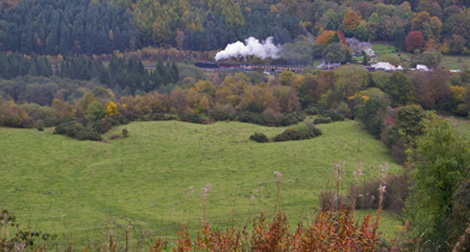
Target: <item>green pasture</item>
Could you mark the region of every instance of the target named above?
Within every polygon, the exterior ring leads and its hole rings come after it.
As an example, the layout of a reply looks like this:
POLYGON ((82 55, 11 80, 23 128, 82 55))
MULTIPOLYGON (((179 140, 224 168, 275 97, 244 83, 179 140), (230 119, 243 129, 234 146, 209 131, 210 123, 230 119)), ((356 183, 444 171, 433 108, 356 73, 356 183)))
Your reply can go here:
POLYGON ((451 116, 453 117, 447 117, 446 119, 450 124, 450 125, 458 131, 462 136, 464 138, 468 140, 470 140, 470 120, 466 118, 451 116))
MULTIPOLYGON (((333 164, 337 162, 346 162, 341 189, 345 193, 352 182, 353 173, 359 162, 364 173, 361 181, 379 176, 381 165, 387 162, 392 172, 400 169, 381 142, 376 140, 353 121, 340 122, 318 125, 324 134, 320 137, 309 140, 261 144, 249 140, 249 136, 255 132, 262 132, 271 137, 281 132, 286 128, 274 128, 236 122, 219 122, 209 125, 203 125, 174 121, 136 122, 116 128, 106 134, 105 139, 128 128, 129 138, 103 142, 79 141, 55 134, 51 128, 45 130, 0 128, 0 171, 2 178, 0 185, 0 208, 14 212, 24 227, 30 223, 32 228, 59 234, 59 240, 64 241, 64 216, 71 242, 80 246, 98 240, 105 241, 110 229, 117 235, 125 228, 116 224, 131 223, 134 230, 149 236, 161 236, 171 240, 184 219, 193 231, 200 225, 203 208, 201 204, 202 188, 211 183, 211 188, 207 201, 207 219, 215 227, 223 228, 233 224, 238 227, 251 223, 253 216, 262 211, 271 217, 277 201, 274 171, 282 172, 280 201, 294 228, 299 220, 311 219, 318 206, 318 195, 323 190, 333 188, 332 178, 333 164), (195 188, 194 193, 185 204, 190 186, 195 188)), ((388 215, 383 214, 384 231, 392 233, 398 222, 388 215)))
POLYGON ((395 53, 396 49, 395 46, 387 44, 379 43, 373 43, 372 46, 372 48, 376 54, 380 54, 395 53))
POLYGON ((443 56, 441 62, 440 61, 440 66, 443 66, 447 68, 448 69, 459 69, 462 71, 470 67, 470 57, 468 56, 453 56, 445 55, 447 56, 443 56))

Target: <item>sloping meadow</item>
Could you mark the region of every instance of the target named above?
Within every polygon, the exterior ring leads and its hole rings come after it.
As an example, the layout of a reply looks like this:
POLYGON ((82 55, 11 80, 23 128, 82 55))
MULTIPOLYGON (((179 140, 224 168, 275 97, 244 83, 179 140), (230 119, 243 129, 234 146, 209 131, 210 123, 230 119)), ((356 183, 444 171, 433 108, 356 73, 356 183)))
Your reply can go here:
POLYGON ((255 216, 262 210, 270 219, 277 201, 274 171, 282 173, 280 201, 293 227, 300 221, 313 216, 313 212, 318 212, 318 197, 321 191, 333 188, 333 163, 345 161, 341 191, 346 194, 353 179, 353 173, 359 162, 364 174, 360 181, 379 177, 381 165, 388 162, 391 171, 398 171, 399 167, 387 153, 387 149, 353 121, 348 121, 318 125, 324 134, 315 139, 261 144, 249 140, 249 136, 255 132, 263 132, 270 138, 286 129, 266 127, 246 123, 232 122, 219 122, 209 125, 194 124, 176 121, 161 121, 157 122, 134 122, 128 125, 118 127, 105 134, 105 138, 118 134, 125 128, 130 132, 128 137, 105 142, 79 141, 53 134, 53 128, 44 131, 0 128, 0 172, 4 180, 0 185, 0 207, 16 214, 24 227, 29 223, 36 229, 59 234, 59 242, 65 241, 64 234, 78 247, 97 241, 106 241, 110 230, 122 238, 125 228, 131 226, 135 233, 132 239, 143 240, 160 236, 172 241, 183 220, 190 229, 198 230, 204 208, 211 226, 220 228, 250 226, 255 216), (210 186, 205 207, 201 203, 202 187, 210 186))

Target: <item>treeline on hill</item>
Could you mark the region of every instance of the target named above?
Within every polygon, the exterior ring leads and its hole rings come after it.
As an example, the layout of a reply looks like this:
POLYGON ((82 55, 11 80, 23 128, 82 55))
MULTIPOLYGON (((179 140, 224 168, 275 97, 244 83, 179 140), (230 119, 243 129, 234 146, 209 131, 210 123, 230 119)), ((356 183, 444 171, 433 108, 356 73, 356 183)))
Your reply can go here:
POLYGON ((98 79, 101 83, 119 93, 128 94, 135 94, 136 91, 145 92, 150 92, 159 88, 160 86, 178 82, 179 71, 175 62, 171 63, 167 62, 166 67, 159 58, 154 71, 145 70, 143 63, 139 59, 133 58, 128 59, 122 58, 112 57, 107 68, 99 59, 91 59, 87 57, 81 57, 79 58, 73 58, 63 61, 57 71, 57 77, 84 80, 90 80, 94 78, 98 79))
MULTIPOLYGON (((155 92, 132 96, 133 95, 118 96, 110 89, 96 84, 93 80, 74 83, 54 76, 50 78, 38 77, 22 77, 12 80, 5 80, 0 83, 0 87, 4 95, 0 108, 0 125, 15 127, 34 127, 34 121, 40 125, 49 126, 57 125, 65 121, 70 125, 76 126, 80 124, 87 129, 92 129, 96 132, 103 133, 119 123, 113 120, 119 117, 118 121, 122 123, 128 120, 163 120, 178 119, 198 123, 208 122, 212 120, 236 120, 271 126, 290 125, 304 120, 305 116, 301 113, 296 92, 293 88, 274 83, 270 85, 266 83, 253 84, 249 77, 243 74, 226 77, 217 87, 208 81, 188 82, 184 89, 177 87, 169 93, 163 94, 155 92), (116 113, 110 114, 108 106, 112 106, 116 106, 116 113)), ((263 73, 256 73, 261 79, 263 73)))
MULTIPOLYGON (((100 82, 94 79, 73 84, 55 76, 49 78, 39 77, 23 77, 13 80, 0 82, 1 91, 6 95, 4 105, 21 115, 34 114, 34 120, 44 120, 40 115, 48 113, 35 113, 28 111, 13 110, 15 101, 23 109, 28 109, 27 104, 36 103, 47 109, 55 102, 65 103, 67 108, 73 107, 73 112, 67 115, 86 116, 91 102, 82 103, 89 93, 100 103, 102 109, 106 110, 108 102, 112 101, 116 104, 118 112, 129 120, 153 120, 178 119, 198 123, 223 120, 234 120, 272 126, 281 126, 294 124, 304 119, 304 114, 320 115, 313 123, 318 124, 358 117, 363 121, 367 129, 374 135, 381 138, 391 149, 397 159, 404 161, 404 147, 408 142, 403 134, 412 134, 403 129, 389 131, 398 127, 400 121, 406 124, 409 119, 400 119, 400 111, 410 104, 415 104, 427 110, 436 110, 461 116, 468 116, 470 109, 470 77, 467 72, 456 74, 438 70, 431 72, 400 72, 388 73, 381 71, 370 73, 362 67, 350 65, 342 67, 334 71, 308 70, 301 74, 286 72, 281 73, 279 78, 275 78, 266 83, 267 79, 260 72, 238 73, 225 77, 219 84, 204 80, 196 81, 188 77, 169 93, 138 93, 133 96, 113 92, 112 86, 95 85, 100 82)), ((102 119, 106 113, 99 114, 93 118, 102 119)), ((115 59, 109 67, 124 60, 115 59)), ((2 125, 15 126, 10 123, 2 123, 2 125)), ((24 124, 18 123, 16 127, 24 127, 24 124)), ((129 59, 128 65, 135 64, 129 59)))
MULTIPOLYGON (((8 80, 23 76, 38 76, 51 77, 53 74, 61 78, 65 78, 73 80, 91 81, 92 79, 106 87, 111 89, 119 96, 141 92, 150 92, 171 83, 177 83, 179 79, 179 69, 175 62, 164 65, 162 61, 158 60, 154 70, 149 70, 145 69, 141 61, 135 58, 128 59, 115 57, 111 58, 107 67, 100 59, 93 59, 85 56, 79 57, 67 58, 58 65, 54 67, 55 71, 54 74, 51 66, 46 57, 40 56, 26 56, 15 53, 11 54, 0 53, 0 78, 8 80)), ((78 88, 65 87, 60 85, 66 85, 73 86, 73 83, 64 84, 64 81, 56 78, 41 86, 38 86, 28 82, 29 78, 19 78, 18 80, 7 82, 4 81, 1 89, 16 101, 34 102, 43 105, 51 105, 54 94, 61 88, 68 88, 62 91, 60 99, 68 100, 72 92, 76 92, 78 88), (59 83, 55 86, 51 83, 59 83), (43 92, 38 91, 43 88, 43 92), (48 95, 48 99, 43 97, 48 95)), ((81 98, 73 96, 72 99, 81 98)))
POLYGON ((363 41, 393 41, 398 48, 412 52, 424 49, 435 49, 447 54, 470 54, 470 24, 468 11, 469 3, 463 0, 425 0, 397 1, 381 0, 372 2, 368 1, 335 1, 317 0, 313 1, 231 0, 216 1, 210 0, 190 1, 186 0, 172 1, 160 0, 156 1, 142 0, 133 1, 121 0, 82 0, 78 1, 64 0, 24 0, 17 4, 11 0, 4 3, 0 12, 0 40, 3 50, 19 51, 28 54, 32 53, 53 55, 94 54, 108 54, 116 50, 134 50, 143 46, 174 47, 179 49, 205 51, 223 48, 228 44, 252 36, 262 39, 273 36, 276 43, 291 44, 302 35, 321 36, 324 31, 338 31, 348 37, 355 37, 363 41))

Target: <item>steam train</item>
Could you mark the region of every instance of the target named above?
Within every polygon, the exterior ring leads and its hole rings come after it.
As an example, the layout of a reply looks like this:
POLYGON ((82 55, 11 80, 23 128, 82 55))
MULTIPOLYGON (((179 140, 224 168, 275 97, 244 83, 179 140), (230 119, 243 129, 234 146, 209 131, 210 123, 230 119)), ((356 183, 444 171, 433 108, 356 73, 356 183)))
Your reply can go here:
POLYGON ((269 72, 281 72, 285 71, 300 72, 307 67, 297 66, 289 66, 267 65, 244 64, 238 63, 227 63, 207 62, 199 62, 194 65, 200 68, 213 69, 234 69, 244 71, 253 71, 261 69, 261 70, 269 72))

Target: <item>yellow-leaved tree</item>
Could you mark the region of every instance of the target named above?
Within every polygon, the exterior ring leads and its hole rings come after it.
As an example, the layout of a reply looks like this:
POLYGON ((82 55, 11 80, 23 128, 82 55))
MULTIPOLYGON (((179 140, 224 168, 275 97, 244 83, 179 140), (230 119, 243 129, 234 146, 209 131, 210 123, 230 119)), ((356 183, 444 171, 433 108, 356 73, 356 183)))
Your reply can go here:
POLYGON ((113 116, 119 113, 117 107, 117 106, 113 101, 109 101, 106 106, 106 109, 107 113, 109 116, 113 116))

